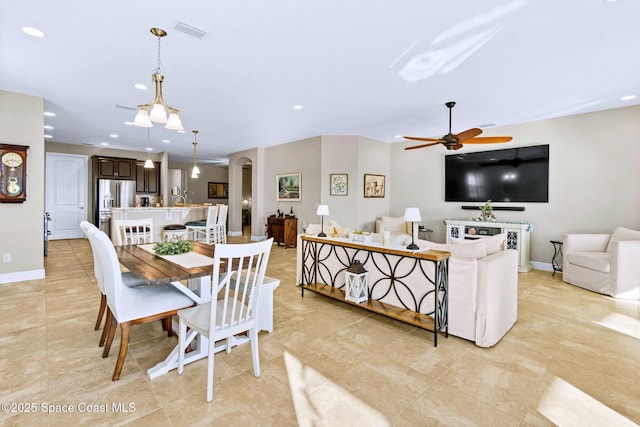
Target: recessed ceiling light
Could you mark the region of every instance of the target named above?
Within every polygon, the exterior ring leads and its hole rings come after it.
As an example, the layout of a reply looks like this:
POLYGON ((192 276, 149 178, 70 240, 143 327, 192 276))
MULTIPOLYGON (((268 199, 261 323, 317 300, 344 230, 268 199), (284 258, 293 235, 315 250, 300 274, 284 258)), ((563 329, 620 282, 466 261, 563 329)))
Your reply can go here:
POLYGON ((296 105, 294 105, 293 108, 295 110, 299 110, 303 109, 303 106, 298 104, 296 105))
POLYGON ((120 136, 116 134, 110 134, 109 137, 113 138, 117 138, 120 136))
POLYGON ((44 137, 45 138, 52 138, 52 135, 45 134, 44 137))
POLYGON ((101 142, 101 145, 103 146, 107 146, 110 144, 106 142, 101 142))
POLYGON ((134 85, 135 88, 141 90, 148 90, 148 88, 145 84, 139 83, 138 83, 134 85))
POLYGON ((129 125, 129 126, 133 125, 133 122, 127 121, 124 122, 125 125, 129 125))
POLYGON ((150 151, 154 150, 150 147, 145 148, 146 151, 150 151))
POLYGON ((636 98, 636 95, 626 95, 628 96, 624 96, 619 99, 622 101, 626 101, 631 100, 636 98))
POLYGON ((398 138, 402 138, 402 135, 396 135, 393 137, 398 138))
POLYGON ((50 117, 55 117, 56 115, 55 113, 51 112, 46 112, 45 110, 44 115, 50 117))
POLYGON ((181 133, 183 134, 187 132, 184 130, 180 130, 176 132, 181 133))
POLYGON ((48 125, 44 125, 44 129, 51 130, 55 129, 54 128, 53 126, 48 125))
POLYGON ((166 144, 170 143, 170 140, 164 139, 166 140, 162 140, 163 143, 168 143, 166 144))
POLYGON ((38 29, 33 27, 28 27, 24 26, 26 27, 22 27, 22 31, 27 34, 34 37, 41 38, 45 37, 46 35, 45 33, 38 29))

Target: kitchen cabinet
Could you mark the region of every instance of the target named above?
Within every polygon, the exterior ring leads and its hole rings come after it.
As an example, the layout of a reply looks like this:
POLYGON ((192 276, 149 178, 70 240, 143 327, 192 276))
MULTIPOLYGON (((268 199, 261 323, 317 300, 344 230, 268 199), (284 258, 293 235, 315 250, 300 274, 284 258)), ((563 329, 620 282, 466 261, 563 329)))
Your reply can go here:
POLYGON ((297 218, 292 216, 276 217, 267 217, 267 234, 268 238, 273 237, 275 243, 284 245, 285 248, 290 247, 296 247, 297 241, 297 218))
POLYGON ((131 180, 135 180, 135 160, 133 159, 106 157, 101 157, 95 156, 94 161, 95 175, 100 179, 110 179, 131 180))
POLYGON ((153 194, 160 194, 160 162, 154 162, 154 168, 144 169, 144 162, 136 162, 135 169, 136 174, 135 178, 136 182, 136 193, 153 194))

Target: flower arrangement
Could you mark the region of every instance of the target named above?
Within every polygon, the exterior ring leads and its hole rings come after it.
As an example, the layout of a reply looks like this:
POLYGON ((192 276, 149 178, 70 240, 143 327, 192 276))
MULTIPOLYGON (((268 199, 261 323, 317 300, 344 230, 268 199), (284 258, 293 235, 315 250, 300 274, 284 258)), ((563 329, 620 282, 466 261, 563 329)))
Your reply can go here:
POLYGON ((154 252, 158 255, 175 255, 190 252, 192 249, 192 243, 189 241, 179 240, 181 241, 176 241, 160 242, 154 245, 153 248, 154 252))
POLYGON ((493 212, 493 208, 491 205, 491 199, 489 199, 485 204, 485 205, 480 208, 481 211, 480 216, 480 220, 485 221, 492 221, 496 220, 496 218, 493 212))

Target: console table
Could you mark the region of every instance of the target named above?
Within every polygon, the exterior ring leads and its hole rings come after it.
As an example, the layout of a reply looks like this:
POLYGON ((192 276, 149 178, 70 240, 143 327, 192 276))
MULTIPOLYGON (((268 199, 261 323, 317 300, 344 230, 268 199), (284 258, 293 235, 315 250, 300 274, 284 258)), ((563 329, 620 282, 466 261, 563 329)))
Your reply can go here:
POLYGON ((323 238, 305 235, 301 237, 301 294, 308 290, 378 314, 382 315, 434 332, 434 346, 437 346, 437 334, 442 331, 448 338, 448 252, 429 250, 410 251, 402 246, 384 246, 378 243, 363 244, 353 242, 345 238, 323 238), (368 301, 359 304, 345 299, 345 277, 344 272, 355 260, 359 260, 368 273, 368 301))
POLYGON ((506 233, 507 249, 514 249, 518 251, 518 272, 529 272, 532 268, 530 261, 530 233, 534 230, 534 225, 529 223, 480 221, 448 219, 444 221, 446 225, 446 243, 455 243, 466 240, 480 239, 492 236, 497 234, 506 233))

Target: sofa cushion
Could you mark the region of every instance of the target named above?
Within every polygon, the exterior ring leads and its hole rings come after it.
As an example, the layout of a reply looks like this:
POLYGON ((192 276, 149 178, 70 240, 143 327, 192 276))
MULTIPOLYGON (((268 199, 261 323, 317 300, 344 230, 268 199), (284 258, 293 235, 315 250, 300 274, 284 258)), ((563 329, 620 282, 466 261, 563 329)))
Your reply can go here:
POLYGON ((486 244, 487 255, 490 255, 506 248, 506 233, 501 233, 481 240, 486 244))
POLYGON ((609 241, 606 251, 607 253, 611 252, 612 246, 618 242, 628 240, 640 240, 640 231, 633 230, 628 228, 618 227, 614 231, 609 241))
POLYGON ((394 232, 398 232, 407 233, 407 227, 406 222, 403 216, 395 217, 381 216, 381 224, 385 231, 394 232))
POLYGON ((571 264, 593 270, 605 273, 610 273, 611 269, 610 267, 611 261, 610 253, 600 252, 573 252, 566 255, 567 260, 571 264))
POLYGON ((322 227, 321 224, 308 224, 304 232, 308 235, 316 235, 320 233, 321 229, 323 229, 325 234, 329 236, 333 233, 333 227, 328 224, 324 224, 322 227))
POLYGON ((470 259, 478 259, 487 256, 487 245, 482 240, 469 240, 464 242, 452 244, 445 244, 429 242, 428 246, 430 249, 450 252, 451 257, 470 259))

